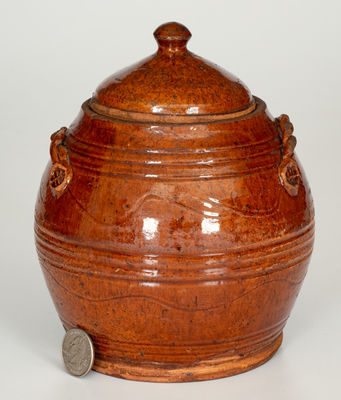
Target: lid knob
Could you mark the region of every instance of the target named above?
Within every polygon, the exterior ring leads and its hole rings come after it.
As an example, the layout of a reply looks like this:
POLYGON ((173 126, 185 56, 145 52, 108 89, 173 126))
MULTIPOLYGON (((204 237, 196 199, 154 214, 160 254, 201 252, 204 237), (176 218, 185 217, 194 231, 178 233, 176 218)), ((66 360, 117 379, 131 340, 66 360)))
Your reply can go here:
POLYGON ((187 52, 186 44, 191 37, 192 36, 189 30, 183 25, 179 23, 175 22, 170 22, 162 25, 157 28, 154 33, 154 36, 158 43, 159 47, 159 53, 167 53, 170 55, 173 53, 179 53, 187 52))

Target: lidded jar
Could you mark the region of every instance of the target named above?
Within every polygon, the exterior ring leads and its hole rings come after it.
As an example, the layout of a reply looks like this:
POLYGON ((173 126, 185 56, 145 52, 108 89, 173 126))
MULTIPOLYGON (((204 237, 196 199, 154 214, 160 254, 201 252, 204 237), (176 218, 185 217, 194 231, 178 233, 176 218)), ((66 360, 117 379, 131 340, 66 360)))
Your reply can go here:
POLYGON ((85 102, 79 115, 69 128, 62 128, 51 136, 51 159, 43 176, 36 205, 35 230, 38 255, 50 293, 65 329, 77 327, 86 331, 93 340, 95 348, 94 370, 128 379, 167 382, 213 379, 243 372, 264 363, 277 351, 282 339, 282 332, 304 278, 312 250, 314 233, 314 212, 310 190, 302 168, 294 152, 296 141, 288 115, 273 119, 262 100, 252 95, 246 86, 233 75, 189 51, 186 45, 191 35, 187 28, 177 23, 168 23, 159 27, 154 34, 159 46, 155 54, 130 67, 111 76, 99 86, 92 98, 85 102))

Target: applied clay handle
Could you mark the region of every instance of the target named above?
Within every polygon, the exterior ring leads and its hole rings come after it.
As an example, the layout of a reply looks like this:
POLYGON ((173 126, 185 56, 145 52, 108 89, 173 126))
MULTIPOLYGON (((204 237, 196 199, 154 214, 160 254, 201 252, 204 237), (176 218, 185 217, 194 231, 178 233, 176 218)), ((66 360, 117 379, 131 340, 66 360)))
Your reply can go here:
POLYGON ((281 147, 282 151, 282 156, 281 161, 278 168, 280 178, 282 185, 291 196, 296 196, 298 193, 300 178, 300 172, 298 166, 294 157, 294 150, 297 142, 296 138, 293 134, 294 129, 293 125, 290 121, 288 115, 283 114, 276 119, 281 135, 282 143, 281 147))
POLYGON ((49 186, 51 190, 54 195, 61 196, 67 187, 71 180, 73 175, 71 166, 69 162, 68 150, 64 143, 66 136, 67 128, 63 127, 51 135, 50 154, 51 156, 52 166, 50 170, 49 182, 49 186))

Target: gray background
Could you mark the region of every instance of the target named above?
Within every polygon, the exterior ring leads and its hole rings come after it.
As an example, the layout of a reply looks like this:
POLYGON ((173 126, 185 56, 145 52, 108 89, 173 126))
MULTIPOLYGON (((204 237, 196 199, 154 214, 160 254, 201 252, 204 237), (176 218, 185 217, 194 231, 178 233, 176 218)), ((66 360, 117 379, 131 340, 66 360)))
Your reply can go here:
POLYGON ((267 1, 263 0, 233 1, 149 1, 57 0, 4 1, 0 0, 0 62, 1 208, 1 226, 0 331, 1 347, 0 370, 0 398, 5 399, 182 399, 301 399, 340 398, 340 276, 340 172, 341 6, 339 1, 324 0, 267 1), (273 116, 288 113, 294 125, 298 143, 296 151, 303 164, 311 185, 316 207, 316 244, 310 268, 301 292, 285 330, 283 345, 274 358, 262 367, 242 375, 210 382, 177 384, 156 384, 127 381, 93 373, 82 379, 73 378, 64 371, 60 354, 63 330, 47 291, 35 252, 33 241, 33 210, 41 175, 49 157, 50 134, 62 126, 68 126, 78 113, 81 103, 90 96, 98 84, 110 74, 154 52, 157 47, 151 34, 157 26, 172 19, 187 24, 193 35, 188 47, 194 52, 221 65, 241 78, 254 94, 265 99, 273 116))

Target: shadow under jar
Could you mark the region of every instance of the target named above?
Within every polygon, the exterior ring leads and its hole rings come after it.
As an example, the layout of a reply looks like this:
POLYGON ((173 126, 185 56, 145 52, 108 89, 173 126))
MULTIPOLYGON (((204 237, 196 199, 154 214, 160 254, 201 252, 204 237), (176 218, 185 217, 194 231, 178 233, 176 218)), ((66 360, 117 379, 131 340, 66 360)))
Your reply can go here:
POLYGON ((94 369, 103 373, 128 379, 163 382, 176 382, 212 379, 244 372, 267 361, 281 344, 283 330, 306 273, 314 238, 313 205, 310 190, 302 168, 294 154, 296 142, 288 116, 272 117, 261 99, 253 96, 241 81, 228 72, 187 50, 186 44, 191 35, 187 28, 177 23, 168 23, 159 27, 154 34, 159 46, 156 53, 131 67, 114 74, 101 84, 91 99, 85 102, 79 115, 69 128, 62 128, 51 136, 51 159, 43 176, 36 204, 35 219, 36 246, 46 281, 62 323, 66 329, 77 327, 87 331, 95 345, 94 369))

